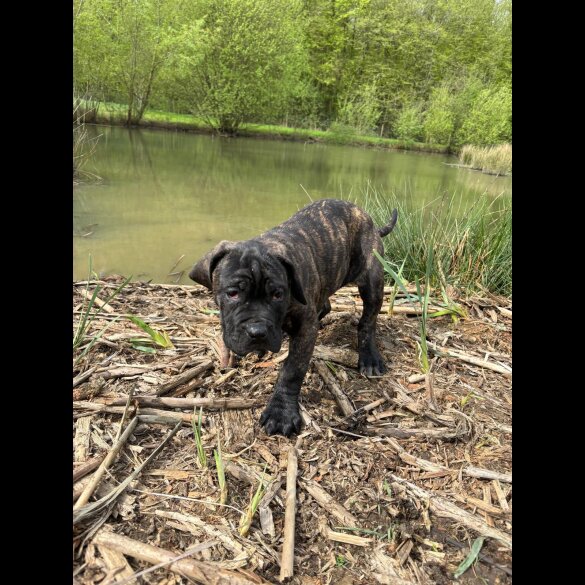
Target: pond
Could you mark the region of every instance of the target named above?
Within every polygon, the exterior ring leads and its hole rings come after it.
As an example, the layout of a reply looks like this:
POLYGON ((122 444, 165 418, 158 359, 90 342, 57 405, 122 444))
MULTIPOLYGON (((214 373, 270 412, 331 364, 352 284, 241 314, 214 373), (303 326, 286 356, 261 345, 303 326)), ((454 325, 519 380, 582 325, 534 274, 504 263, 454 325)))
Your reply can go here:
POLYGON ((90 135, 99 137, 91 160, 85 168, 101 178, 75 186, 73 196, 74 280, 87 279, 91 254, 93 271, 102 276, 117 274, 160 283, 190 283, 187 272, 195 261, 222 239, 237 240, 253 237, 281 222, 313 199, 332 197, 362 201, 368 184, 383 194, 396 193, 397 197, 409 198, 414 205, 423 205, 445 194, 460 196, 464 204, 470 204, 479 197, 511 197, 511 177, 497 177, 446 165, 458 161, 450 156, 320 144, 247 138, 229 138, 172 131, 127 129, 119 127, 89 126, 90 135))

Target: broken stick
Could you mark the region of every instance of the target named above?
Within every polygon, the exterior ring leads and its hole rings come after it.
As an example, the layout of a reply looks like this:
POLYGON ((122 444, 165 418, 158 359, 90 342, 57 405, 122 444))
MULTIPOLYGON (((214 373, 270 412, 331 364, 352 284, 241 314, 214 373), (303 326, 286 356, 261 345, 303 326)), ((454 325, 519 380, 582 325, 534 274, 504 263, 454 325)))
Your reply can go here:
POLYGON ((116 444, 112 448, 104 460, 100 465, 92 477, 92 479, 84 490, 74 506, 74 509, 78 509, 85 505, 97 487, 106 470, 111 464, 131 434, 138 422, 137 418, 134 418, 129 424, 116 444))
POLYGON ((284 536, 280 573, 280 582, 293 576, 295 533, 296 495, 296 485, 298 465, 297 453, 295 447, 291 445, 288 453, 287 472, 284 536))
POLYGON ((355 411, 355 409, 348 398, 342 390, 329 369, 323 361, 315 360, 314 363, 314 367, 322 378, 333 395, 341 410, 346 417, 351 416, 355 411))
POLYGON ((95 536, 94 543, 108 547, 125 555, 154 564, 169 563, 167 568, 171 571, 205 585, 258 585, 268 583, 256 575, 253 580, 242 574, 221 568, 214 564, 190 559, 175 560, 176 555, 170 551, 134 540, 124 536, 102 529, 95 536))

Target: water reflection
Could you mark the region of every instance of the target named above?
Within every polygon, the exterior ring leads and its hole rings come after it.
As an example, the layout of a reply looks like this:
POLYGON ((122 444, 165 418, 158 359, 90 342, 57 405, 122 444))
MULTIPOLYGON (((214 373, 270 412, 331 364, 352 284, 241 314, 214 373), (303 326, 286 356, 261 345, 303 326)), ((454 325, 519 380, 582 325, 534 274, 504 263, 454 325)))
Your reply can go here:
POLYGON ((179 257, 185 255, 175 271, 184 269, 221 239, 246 239, 272 227, 309 202, 309 198, 339 197, 359 200, 368 182, 385 193, 395 191, 402 197, 408 197, 414 205, 421 205, 444 194, 460 193, 464 203, 470 203, 485 192, 491 197, 511 195, 511 180, 443 165, 455 161, 452 157, 348 147, 242 138, 233 139, 166 131, 92 127, 92 134, 102 134, 89 170, 102 177, 102 183, 77 186, 74 192, 74 278, 86 278, 88 269, 88 255, 92 254, 94 270, 103 274, 117 273, 160 282, 173 282, 168 273, 179 257))

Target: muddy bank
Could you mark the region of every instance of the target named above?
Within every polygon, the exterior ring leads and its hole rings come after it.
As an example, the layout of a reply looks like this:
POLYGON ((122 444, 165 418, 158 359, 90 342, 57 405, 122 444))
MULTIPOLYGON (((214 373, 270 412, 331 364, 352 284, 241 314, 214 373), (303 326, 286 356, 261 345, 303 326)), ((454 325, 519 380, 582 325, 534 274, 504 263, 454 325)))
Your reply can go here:
MULTIPOLYGON (((98 341, 74 367, 73 414, 74 501, 79 495, 88 502, 74 511, 74 572, 76 583, 119 582, 166 559, 168 564, 140 576, 143 583, 188 583, 189 571, 201 571, 199 582, 211 582, 220 575, 234 583, 278 583, 284 535, 287 467, 290 447, 295 445, 298 460, 293 584, 357 583, 449 583, 477 536, 486 536, 478 562, 458 580, 463 583, 511 583, 511 307, 504 298, 472 298, 462 302, 468 316, 454 324, 449 316, 430 319, 428 336, 432 350, 432 377, 421 376, 415 340, 420 331, 415 309, 399 298, 394 314, 379 316, 379 343, 390 369, 387 376, 369 380, 357 374, 356 326, 361 310, 356 288, 341 289, 332 299, 333 312, 325 318, 302 393, 303 430, 300 438, 267 437, 257 422, 287 350, 286 342, 279 354, 244 358, 235 369, 219 370, 219 320, 211 296, 201 287, 130 283, 88 324, 88 337, 104 331, 98 341), (150 353, 135 348, 153 349, 144 332, 126 318, 125 314, 137 315, 159 333, 167 333, 174 347, 150 353), (239 522, 262 478, 267 490, 246 537, 239 536, 239 522), (208 467, 200 467, 191 422, 194 408, 202 407, 202 440, 208 467), (213 451, 221 443, 227 484, 227 506, 222 507, 213 451), (121 447, 98 483, 96 469, 115 444, 121 447), (198 550, 170 566, 168 561, 198 545, 198 550)), ((96 284, 73 283, 74 327, 82 315, 96 284)), ((104 300, 120 283, 112 279, 102 283, 98 298, 104 300)))

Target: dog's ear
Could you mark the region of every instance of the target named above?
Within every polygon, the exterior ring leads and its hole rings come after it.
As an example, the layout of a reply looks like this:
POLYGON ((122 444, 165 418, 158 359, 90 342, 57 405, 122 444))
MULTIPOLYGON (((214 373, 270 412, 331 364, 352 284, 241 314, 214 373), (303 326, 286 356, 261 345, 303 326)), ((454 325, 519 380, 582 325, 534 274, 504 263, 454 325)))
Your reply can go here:
POLYGON ((290 261, 282 257, 278 257, 279 261, 282 263, 286 270, 289 280, 291 288, 291 291, 293 298, 303 305, 307 305, 307 301, 304 295, 303 289, 296 269, 290 261))
POLYGON ((223 240, 218 245, 205 255, 202 259, 197 262, 189 273, 189 278, 198 283, 212 290, 212 278, 213 272, 221 259, 236 247, 237 242, 223 240))

